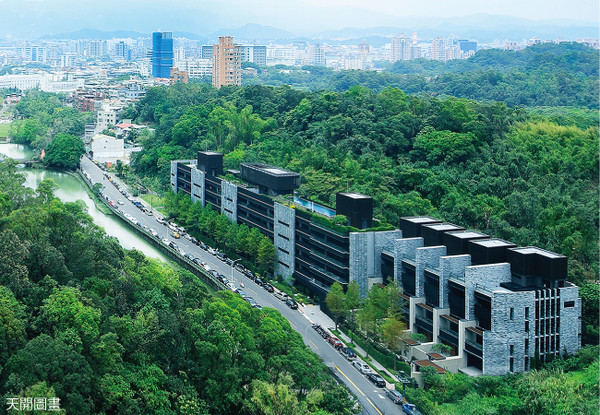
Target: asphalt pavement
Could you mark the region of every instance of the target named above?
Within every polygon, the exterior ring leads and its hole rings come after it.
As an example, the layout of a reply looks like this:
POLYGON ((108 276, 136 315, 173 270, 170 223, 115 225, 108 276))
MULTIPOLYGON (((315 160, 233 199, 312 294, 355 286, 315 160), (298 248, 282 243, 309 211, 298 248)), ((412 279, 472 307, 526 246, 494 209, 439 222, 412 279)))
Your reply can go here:
MULTIPOLYGON (((91 179, 92 184, 99 183, 103 184, 104 194, 114 201, 122 200, 118 207, 123 213, 127 213, 137 219, 141 224, 157 231, 160 237, 176 243, 183 252, 188 253, 206 263, 238 287, 242 281, 246 295, 254 298, 256 302, 264 307, 271 307, 277 309, 290 323, 293 329, 300 333, 306 345, 322 358, 325 364, 332 369, 339 379, 345 383, 361 402, 364 414, 373 415, 396 414, 402 413, 400 406, 393 403, 385 394, 385 388, 376 387, 336 350, 313 329, 311 321, 323 320, 321 316, 314 318, 317 313, 324 314, 316 307, 304 307, 300 306, 298 310, 292 310, 282 301, 278 299, 236 269, 184 238, 175 239, 169 235, 171 231, 168 227, 157 222, 156 216, 150 216, 144 213, 121 194, 113 183, 104 177, 104 172, 87 157, 83 157, 81 161, 81 170, 87 173, 91 179)), ((157 240, 158 244, 163 243, 157 240)))

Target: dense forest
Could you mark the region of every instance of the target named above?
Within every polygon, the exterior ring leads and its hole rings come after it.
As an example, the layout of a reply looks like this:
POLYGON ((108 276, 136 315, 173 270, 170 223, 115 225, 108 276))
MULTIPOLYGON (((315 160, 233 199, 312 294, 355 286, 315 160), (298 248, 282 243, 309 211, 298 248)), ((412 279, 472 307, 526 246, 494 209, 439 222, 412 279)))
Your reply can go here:
POLYGON ((342 92, 305 92, 286 87, 247 86, 216 89, 206 85, 182 85, 150 89, 146 96, 128 115, 156 126, 156 136, 141 141, 144 150, 136 155, 133 164, 136 173, 156 188, 168 189, 170 160, 194 158, 197 150, 209 148, 224 151, 226 167, 237 168, 240 161, 262 161, 294 170, 302 174, 300 194, 328 205, 334 205, 334 193, 346 189, 374 196, 376 217, 395 226, 402 215, 429 214, 512 241, 522 246, 533 245, 568 255, 570 280, 581 285, 584 302, 584 330, 590 338, 596 338, 598 323, 597 247, 598 235, 598 142, 597 114, 584 109, 556 107, 536 108, 511 108, 503 103, 488 103, 464 99, 411 96, 396 88, 387 88, 378 93, 359 85, 342 92))
POLYGON ((0 413, 6 413, 7 398, 59 397, 62 414, 275 414, 353 414, 355 403, 346 390, 334 380, 320 358, 307 348, 286 319, 273 309, 255 309, 236 295, 226 291, 212 296, 192 274, 145 257, 138 251, 124 251, 115 239, 106 236, 103 230, 94 225, 83 203, 63 203, 52 195, 56 185, 50 180, 43 180, 35 191, 23 187, 25 179, 12 160, 0 162, 0 396, 3 402, 0 413))
POLYGON ((280 66, 262 68, 256 67, 257 75, 244 77, 244 86, 257 84, 276 86, 287 85, 308 91, 328 90, 342 92, 358 84, 379 92, 388 87, 397 87, 410 94, 429 94, 435 96, 450 96, 487 101, 503 101, 509 106, 576 106, 597 109, 599 104, 598 93, 598 71, 599 51, 577 43, 564 42, 559 44, 538 44, 519 51, 504 51, 496 49, 481 50, 468 60, 453 60, 446 62, 422 59, 386 63, 387 69, 381 72, 352 70, 336 71, 329 68, 309 66, 299 68, 280 66))

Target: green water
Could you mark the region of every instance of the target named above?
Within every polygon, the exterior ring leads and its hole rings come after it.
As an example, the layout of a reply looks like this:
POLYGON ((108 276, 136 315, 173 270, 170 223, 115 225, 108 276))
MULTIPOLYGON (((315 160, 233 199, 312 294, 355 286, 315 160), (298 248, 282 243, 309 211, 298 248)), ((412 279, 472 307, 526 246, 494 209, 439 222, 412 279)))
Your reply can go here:
MULTIPOLYGON (((50 170, 23 168, 22 170, 26 175, 26 186, 35 189, 40 182, 47 178, 52 179, 59 187, 55 194, 59 198, 64 202, 73 202, 81 199, 87 207, 88 213, 93 219, 95 224, 103 228, 108 235, 116 237, 125 249, 138 249, 147 256, 159 259, 166 262, 167 258, 157 249, 123 224, 121 220, 112 215, 107 215, 97 209, 94 202, 88 193, 84 184, 74 176, 62 172, 50 170)), ((34 154, 30 148, 17 144, 0 144, 0 152, 14 158, 27 158, 34 154)))
POLYGON ((30 159, 35 157, 34 151, 28 146, 22 144, 4 143, 0 143, 0 153, 6 156, 11 158, 22 159, 30 159))

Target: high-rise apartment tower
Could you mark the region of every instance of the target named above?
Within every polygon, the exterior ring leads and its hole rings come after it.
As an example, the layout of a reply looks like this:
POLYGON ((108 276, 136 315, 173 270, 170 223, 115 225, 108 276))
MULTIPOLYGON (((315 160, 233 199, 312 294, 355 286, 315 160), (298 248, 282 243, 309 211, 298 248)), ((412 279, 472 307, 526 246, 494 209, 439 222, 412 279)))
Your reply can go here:
POLYGON ((242 51, 241 47, 233 43, 233 37, 229 36, 220 36, 218 44, 213 45, 213 60, 212 83, 214 87, 219 88, 224 85, 241 85, 241 71, 242 51))

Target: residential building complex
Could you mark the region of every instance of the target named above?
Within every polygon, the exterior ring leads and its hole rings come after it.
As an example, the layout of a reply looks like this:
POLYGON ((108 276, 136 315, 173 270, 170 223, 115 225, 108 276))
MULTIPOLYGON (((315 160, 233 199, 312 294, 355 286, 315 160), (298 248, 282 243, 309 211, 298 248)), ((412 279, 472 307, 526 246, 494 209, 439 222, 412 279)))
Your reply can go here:
POLYGON ((156 78, 169 78, 171 69, 173 65, 173 38, 171 32, 154 32, 152 35, 152 76, 156 78))
POLYGON ((224 85, 241 85, 241 71, 242 51, 240 46, 233 43, 233 37, 229 36, 220 36, 218 44, 213 45, 213 58, 212 83, 214 87, 219 88, 224 85))
POLYGON ((393 62, 404 60, 411 60, 411 48, 412 44, 410 38, 404 34, 400 34, 392 39, 391 44, 390 57, 390 61, 393 62))
POLYGON ((373 285, 391 281, 402 286, 406 305, 404 309, 409 331, 424 335, 426 342, 407 340, 406 357, 414 360, 415 373, 423 366, 433 365, 441 371, 462 371, 471 375, 487 374, 494 375, 528 370, 534 357, 542 361, 566 351, 572 353, 580 348, 581 303, 578 297, 578 287, 566 281, 566 257, 534 247, 518 248, 514 244, 429 217, 403 217, 398 229, 378 222, 373 217, 373 198, 347 191, 336 194, 336 210, 296 197, 293 191, 300 186, 300 175, 277 167, 256 163, 242 163, 239 171, 227 171, 230 180, 225 179, 222 153, 198 152, 197 160, 171 162, 171 190, 191 195, 191 199, 225 214, 231 221, 257 228, 274 242, 277 253, 275 273, 306 287, 316 296, 324 297, 333 283, 338 282, 344 287, 352 281, 357 281, 363 298, 373 285), (452 347, 452 357, 430 352, 435 343, 442 343, 452 347))

